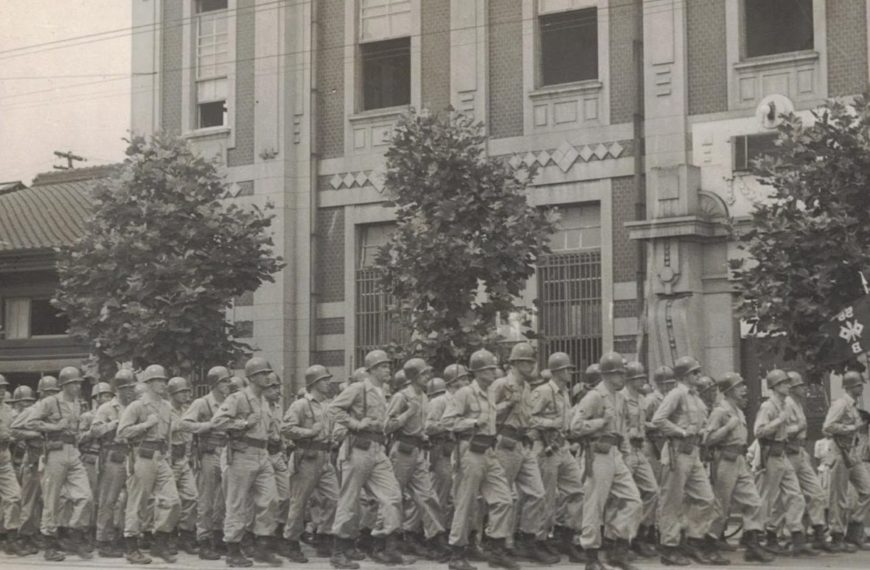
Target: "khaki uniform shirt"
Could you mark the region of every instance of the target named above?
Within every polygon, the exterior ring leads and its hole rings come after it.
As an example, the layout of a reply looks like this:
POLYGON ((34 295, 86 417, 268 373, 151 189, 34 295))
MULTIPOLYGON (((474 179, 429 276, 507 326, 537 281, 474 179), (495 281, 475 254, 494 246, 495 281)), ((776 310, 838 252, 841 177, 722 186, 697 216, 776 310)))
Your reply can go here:
POLYGON ((496 435, 496 418, 495 405, 492 400, 491 393, 482 389, 476 379, 472 383, 458 390, 448 402, 442 423, 455 433, 469 433, 473 431, 478 434, 492 436, 496 435))

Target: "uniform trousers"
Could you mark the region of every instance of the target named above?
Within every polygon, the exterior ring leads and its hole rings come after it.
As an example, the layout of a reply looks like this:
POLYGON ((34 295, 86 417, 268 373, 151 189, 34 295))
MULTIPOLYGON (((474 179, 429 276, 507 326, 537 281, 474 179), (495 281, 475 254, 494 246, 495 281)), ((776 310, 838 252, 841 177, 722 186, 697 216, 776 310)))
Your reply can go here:
POLYGON ((21 513, 21 489, 17 479, 10 452, 7 450, 0 452, 0 529, 7 531, 13 531, 19 528, 21 513))
POLYGON ((577 530, 582 527, 582 513, 584 484, 580 468, 576 460, 570 453, 567 445, 563 444, 556 449, 547 452, 542 442, 536 441, 532 449, 537 456, 545 492, 544 505, 544 525, 541 533, 536 537, 542 541, 553 529, 557 522, 557 514, 561 525, 577 530))
POLYGON ((269 455, 275 475, 276 490, 278 499, 276 514, 276 521, 283 521, 287 518, 289 497, 289 484, 291 474, 288 465, 286 457, 283 452, 269 455))
POLYGON ((663 479, 658 511, 658 518, 661 544, 665 546, 679 546, 681 539, 681 533, 684 529, 688 538, 702 539, 707 535, 716 513, 715 498, 706 470, 699 457, 697 446, 689 453, 671 452, 669 443, 666 449, 667 458, 663 467, 663 479))
POLYGON ((340 538, 355 538, 359 531, 361 508, 360 498, 364 488, 374 498, 378 506, 377 515, 372 515, 370 522, 374 525, 375 520, 381 521, 383 525, 372 534, 389 535, 401 528, 401 492, 390 462, 385 453, 383 444, 371 441, 368 449, 353 448, 346 441, 340 455, 342 478, 332 534, 340 538))
POLYGON ((625 464, 633 476, 642 500, 642 511, 640 525, 654 525, 658 503, 660 495, 659 487, 653 467, 644 451, 642 446, 636 446, 632 445, 624 458, 625 464))
POLYGON ((97 497, 96 541, 103 542, 116 539, 123 533, 124 519, 124 506, 126 502, 126 453, 119 451, 102 454, 102 461, 100 482, 97 497))
POLYGON ((135 451, 132 472, 128 474, 126 486, 128 499, 125 511, 124 537, 138 537, 147 530, 159 532, 170 532, 174 530, 180 514, 180 501, 171 466, 165 453, 156 450, 151 458, 142 457, 135 451), (149 516, 153 517, 153 523, 149 521, 149 516))
POLYGON ((453 502, 452 491, 453 482, 452 471, 452 458, 456 443, 448 442, 434 445, 429 452, 430 469, 433 485, 441 510, 441 524, 446 528, 452 519, 453 502))
POLYGON ((585 474, 585 483, 582 516, 581 546, 585 549, 600 549, 602 544, 602 525, 607 538, 631 540, 637 532, 642 510, 641 497, 635 482, 623 459, 622 452, 615 445, 606 452, 595 452, 588 448, 585 453, 592 453, 591 472, 585 474))
POLYGON ((251 530, 258 536, 270 536, 275 532, 278 501, 274 470, 267 450, 249 446, 242 450, 241 448, 227 452, 227 466, 224 474, 226 494, 226 517, 224 523, 224 540, 228 543, 239 543, 249 523, 249 516, 253 515, 251 530))
POLYGON ((285 518, 284 537, 292 541, 298 541, 304 530, 304 516, 305 508, 316 491, 320 504, 317 508, 323 511, 316 515, 315 525, 322 534, 329 534, 332 530, 339 493, 338 480, 330 462, 330 452, 316 450, 312 451, 297 449, 291 457, 294 467, 288 481, 288 510, 285 518))
POLYGON ((172 460, 172 470, 175 481, 180 506, 178 522, 178 529, 184 531, 194 531, 196 527, 198 496, 195 478, 193 471, 190 465, 189 458, 186 456, 172 460))
POLYGON ((747 464, 745 456, 740 455, 732 459, 722 456, 721 452, 717 452, 712 465, 712 473, 713 491, 717 501, 717 505, 715 518, 710 528, 710 534, 718 537, 725 529, 732 509, 736 504, 743 516, 743 531, 762 531, 764 526, 762 515, 762 501, 756 486, 754 477, 747 464))
POLYGON ((501 437, 496 447, 495 453, 503 468, 511 489, 515 489, 514 496, 515 501, 522 504, 521 513, 515 510, 512 514, 518 518, 512 524, 512 528, 518 524, 519 531, 539 537, 544 534, 546 517, 545 512, 545 492, 540 470, 536 456, 530 447, 514 440, 501 437))
POLYGON ((416 517, 413 509, 408 509, 412 513, 404 518, 402 528, 406 533, 415 531, 414 518, 421 519, 426 538, 431 538, 438 534, 443 533, 445 529, 441 521, 442 517, 440 505, 432 481, 429 462, 425 454, 421 449, 398 442, 391 447, 390 458, 399 487, 407 493, 416 506, 416 517))
MULTIPOLYGON (((817 473, 813 467, 810 457, 806 450, 802 449, 797 453, 792 453, 787 456, 794 470, 806 504, 806 516, 812 526, 826 525, 825 510, 827 506, 827 495, 823 490, 817 473)), ((779 528, 785 523, 787 511, 782 494, 775 504, 771 520, 773 528, 779 528)))
POLYGON ((196 475, 198 496, 197 503, 196 525, 197 539, 201 541, 209 540, 213 532, 221 530, 223 525, 225 509, 225 496, 222 481, 222 473, 220 457, 224 447, 215 450, 201 453, 199 457, 199 469, 196 475))
POLYGON ((784 526, 792 533, 803 531, 803 515, 806 504, 794 469, 791 463, 784 454, 776 456, 767 456, 764 468, 757 474, 757 484, 762 500, 762 509, 761 514, 762 520, 767 521, 770 528, 774 528, 774 521, 772 517, 777 500, 781 501, 785 512, 784 526))
POLYGON ((449 545, 467 546, 469 533, 480 522, 475 515, 481 513, 478 499, 481 495, 488 508, 488 522, 486 533, 489 537, 496 539, 504 539, 512 534, 514 498, 507 476, 501 462, 491 448, 480 454, 471 450, 469 442, 461 441, 457 450, 455 467, 456 483, 454 490, 454 511, 449 538, 449 545))
POLYGON ((848 467, 843 458, 842 452, 838 447, 833 450, 834 458, 830 471, 829 502, 830 528, 832 533, 845 533, 850 521, 863 523, 870 512, 870 471, 867 464, 852 457, 848 467), (849 482, 851 484, 857 496, 854 502, 850 503, 848 499, 849 482))
POLYGON ((76 446, 64 443, 60 449, 48 451, 44 464, 41 482, 43 502, 41 533, 48 536, 55 536, 61 523, 62 508, 65 501, 69 503, 69 517, 64 523, 71 528, 82 529, 89 525, 89 510, 93 499, 86 471, 81 461, 80 453, 76 446))

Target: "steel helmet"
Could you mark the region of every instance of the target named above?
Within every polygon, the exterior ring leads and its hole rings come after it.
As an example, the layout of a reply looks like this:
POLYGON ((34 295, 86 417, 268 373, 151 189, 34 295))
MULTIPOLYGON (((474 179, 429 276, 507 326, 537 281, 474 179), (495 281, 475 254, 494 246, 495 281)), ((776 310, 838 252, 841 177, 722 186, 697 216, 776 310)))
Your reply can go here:
POLYGON ((698 389, 699 393, 703 394, 717 387, 716 382, 710 376, 704 376, 699 379, 699 384, 698 389))
POLYGON ((172 378, 168 381, 167 389, 171 395, 184 391, 193 391, 185 378, 176 376, 172 378))
POLYGON ((589 387, 583 383, 578 382, 572 387, 571 392, 572 399, 576 398, 587 391, 589 387))
POLYGON ((684 356, 677 359, 674 365, 673 370, 675 377, 680 378, 684 378, 690 373, 701 369, 700 363, 694 358, 690 356, 684 356))
POLYGON ((465 366, 458 364, 451 364, 446 367, 443 374, 445 382, 449 385, 458 380, 469 377, 469 373, 465 366))
POLYGON ((662 385, 663 383, 674 382, 676 381, 673 369, 667 366, 659 366, 655 371, 653 377, 654 382, 658 386, 662 385))
POLYGON ((136 385, 137 382, 135 374, 131 369, 123 368, 118 370, 114 377, 115 388, 119 389, 136 385))
POLYGON ((99 382, 93 386, 91 393, 91 399, 95 399, 102 394, 107 393, 114 395, 114 391, 109 383, 105 382, 99 382))
POLYGON ((271 366, 267 360, 261 357, 251 357, 246 363, 244 368, 246 378, 252 378, 259 374, 268 373, 273 371, 271 366))
POLYGON ((37 388, 37 392, 41 395, 59 392, 58 382, 56 378, 52 376, 43 376, 38 382, 37 388))
POLYGON ((446 383, 442 378, 434 377, 429 380, 427 386, 427 395, 430 397, 446 392, 446 383))
POLYGON ((552 378, 552 373, 550 369, 544 369, 540 371, 538 376, 530 380, 530 383, 535 385, 544 383, 549 382, 552 378))
POLYGON ((488 369, 495 369, 497 368, 495 356, 489 351, 484 348, 473 353, 470 357, 469 364, 469 368, 471 372, 476 372, 488 369))
POLYGON ((304 376, 305 380, 305 386, 309 388, 319 381, 333 378, 333 375, 329 372, 327 368, 318 364, 316 364, 309 367, 306 371, 304 376))
POLYGON ((1 373, 0 375, 0 386, 9 386, 9 382, 6 379, 1 373))
POLYGON ((596 385, 601 379, 601 373, 599 365, 597 363, 593 363, 588 366, 585 371, 583 378, 583 383, 587 385, 592 386, 596 385))
POLYGON ((21 385, 14 389, 13 398, 16 402, 19 401, 35 401, 33 390, 29 386, 25 385, 21 385))
POLYGON ((512 347, 509 358, 509 362, 520 361, 525 361, 536 362, 535 352, 532 346, 526 342, 520 342, 512 347))
POLYGON ((301 399, 305 397, 306 393, 307 393, 306 388, 301 387, 297 390, 296 395, 296 399, 301 399))
POLYGON ((404 364, 403 369, 404 374, 408 381, 413 381, 415 380, 428 371, 432 370, 432 367, 427 364, 426 361, 421 358, 411 358, 404 364))
POLYGON ((62 368, 59 373, 58 380, 58 385, 62 387, 68 384, 78 382, 80 383, 84 381, 78 368, 71 366, 62 368))
POLYGON ((398 370, 393 377, 392 384, 393 390, 398 389, 403 387, 409 384, 410 382, 405 374, 404 370, 398 370))
POLYGON ((863 380, 861 374, 855 371, 849 371, 844 374, 842 381, 842 387, 847 388, 858 386, 863 384, 863 380))
POLYGON ((206 377, 207 382, 210 387, 213 387, 223 381, 229 381, 232 375, 226 366, 214 366, 208 370, 206 377))
POLYGON ((732 372, 723 376, 718 383, 718 388, 723 394, 746 382, 745 381, 740 374, 732 372))
POLYGON ((364 381, 368 376, 368 370, 364 367, 360 367, 355 369, 351 375, 349 379, 349 383, 354 383, 364 381))
POLYGON ((382 364, 390 362, 390 358, 385 351, 378 349, 377 350, 373 350, 367 353, 364 358, 364 366, 367 371, 369 371, 382 364))
POLYGON ((790 388, 794 388, 805 385, 804 381, 800 373, 793 371, 788 371, 787 374, 789 378, 790 388))
POLYGON ((766 377, 767 387, 772 388, 784 382, 790 381, 786 372, 780 369, 774 369, 769 371, 766 377))
POLYGON ((624 359, 621 354, 614 352, 607 352, 599 359, 599 368, 601 375, 610 374, 625 373, 624 359))
POLYGON ((556 352, 549 355, 547 368, 551 371, 556 371, 566 369, 573 369, 574 366, 569 355, 563 352, 556 352))
POLYGON ((245 388, 247 386, 247 382, 245 379, 238 376, 232 376, 230 380, 231 392, 235 392, 245 388))
POLYGON ((281 382, 280 377, 274 371, 269 373, 267 377, 268 381, 266 385, 267 388, 272 387, 280 386, 281 382))
POLYGON ((646 380, 647 378, 646 372, 643 366, 640 362, 629 362, 625 367, 626 378, 627 380, 642 379, 646 380))
POLYGON ((158 364, 151 364, 145 368, 140 375, 140 381, 146 383, 156 380, 168 381, 168 376, 163 366, 158 364))

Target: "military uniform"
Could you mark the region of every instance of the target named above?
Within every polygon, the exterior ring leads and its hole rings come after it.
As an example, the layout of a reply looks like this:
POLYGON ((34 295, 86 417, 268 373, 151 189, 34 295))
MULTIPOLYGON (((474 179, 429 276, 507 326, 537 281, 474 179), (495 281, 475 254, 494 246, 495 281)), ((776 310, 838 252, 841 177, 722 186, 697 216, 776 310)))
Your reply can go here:
POLYGON ((172 418, 171 453, 171 465, 180 504, 179 516, 177 527, 188 550, 192 550, 192 544, 196 527, 198 498, 195 476, 190 463, 194 434, 197 428, 193 423, 181 421, 187 408, 174 402, 171 406, 172 418))
POLYGON ((659 498, 659 487, 655 473, 646 453, 647 440, 646 435, 646 411, 644 407, 644 396, 638 392, 632 392, 628 387, 621 391, 625 401, 628 448, 624 460, 626 465, 631 472, 640 493, 643 504, 640 525, 646 528, 653 526, 655 522, 656 511, 659 498))
POLYGON ((453 484, 452 457, 456 445, 443 419, 445 413, 452 395, 447 391, 430 399, 426 410, 425 431, 431 445, 429 454, 430 470, 434 489, 440 508, 442 526, 447 527, 452 519, 453 503, 452 488, 453 484))
MULTIPOLYGON (((15 533, 19 527, 21 511, 21 489, 13 465, 10 448, 13 438, 11 427, 13 415, 13 409, 3 401, 0 405, 0 531, 15 533)), ((0 384, 0 390, 4 390, 4 386, 0 384)))
POLYGON ((99 544, 119 539, 123 533, 126 499, 127 461, 128 447, 125 441, 117 439, 117 427, 125 406, 117 396, 110 401, 103 404, 96 410, 92 427, 93 435, 101 441, 101 475, 97 498, 96 540, 99 544))
POLYGON ((39 461, 44 452, 44 439, 41 433, 37 431, 24 429, 19 426, 27 423, 27 417, 33 412, 33 405, 19 412, 12 423, 12 435, 20 444, 21 461, 20 470, 21 504, 19 534, 23 536, 31 537, 39 534, 43 507, 41 486, 40 482, 39 461))
POLYGON ((657 389, 642 398, 642 406, 644 414, 646 431, 646 439, 644 443, 644 452, 651 467, 654 475, 658 484, 662 485, 663 471, 661 460, 661 454, 665 443, 665 439, 662 433, 652 425, 652 419, 654 415, 664 398, 664 394, 657 389))
POLYGON ((79 427, 80 439, 79 447, 81 454, 81 458, 87 474, 93 500, 89 508, 88 520, 89 520, 88 526, 95 528, 98 502, 100 442, 91 430, 95 414, 92 409, 81 414, 79 427))
POLYGON ((279 402, 269 404, 269 412, 272 425, 270 429, 270 439, 267 447, 275 476, 276 490, 277 495, 276 520, 281 526, 287 518, 289 506, 290 488, 289 490, 291 473, 288 465, 284 442, 281 436, 282 410, 279 402))

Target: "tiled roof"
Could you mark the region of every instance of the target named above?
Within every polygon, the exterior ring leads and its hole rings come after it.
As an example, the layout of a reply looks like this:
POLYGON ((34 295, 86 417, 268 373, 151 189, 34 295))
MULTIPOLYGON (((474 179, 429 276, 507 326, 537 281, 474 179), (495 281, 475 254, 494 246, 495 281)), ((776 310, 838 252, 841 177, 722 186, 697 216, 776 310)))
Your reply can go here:
POLYGON ((109 176, 117 166, 109 166, 46 173, 38 175, 30 188, 24 188, 0 194, 0 252, 20 251, 50 248, 70 244, 81 235, 91 211, 90 192, 100 179, 109 176))

